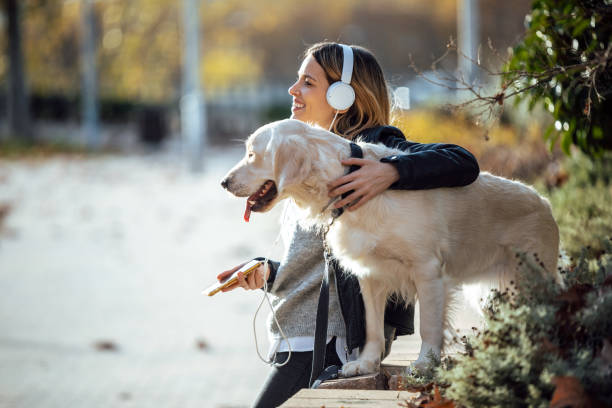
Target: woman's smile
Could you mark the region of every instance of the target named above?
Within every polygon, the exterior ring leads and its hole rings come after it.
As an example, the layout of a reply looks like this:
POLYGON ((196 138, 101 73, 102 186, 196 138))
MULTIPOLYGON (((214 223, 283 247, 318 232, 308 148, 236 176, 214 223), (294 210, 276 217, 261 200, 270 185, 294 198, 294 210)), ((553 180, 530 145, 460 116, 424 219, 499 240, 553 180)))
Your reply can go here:
POLYGON ((296 100, 293 100, 293 103, 291 109, 292 113, 295 113, 299 111, 300 110, 305 108, 305 104, 300 102, 296 100))

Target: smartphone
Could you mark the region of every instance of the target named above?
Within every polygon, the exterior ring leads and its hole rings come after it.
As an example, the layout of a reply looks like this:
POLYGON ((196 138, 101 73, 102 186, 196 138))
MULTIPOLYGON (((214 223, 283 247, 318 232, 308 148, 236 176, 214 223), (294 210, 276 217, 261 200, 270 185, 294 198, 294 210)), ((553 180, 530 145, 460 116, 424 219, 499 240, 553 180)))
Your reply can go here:
POLYGON ((207 294, 209 297, 214 295, 223 289, 232 285, 238 281, 238 273, 242 272, 244 275, 246 277, 256 270, 259 266, 263 264, 263 261, 252 260, 237 270, 231 275, 222 282, 218 282, 214 284, 202 291, 203 294, 207 294))

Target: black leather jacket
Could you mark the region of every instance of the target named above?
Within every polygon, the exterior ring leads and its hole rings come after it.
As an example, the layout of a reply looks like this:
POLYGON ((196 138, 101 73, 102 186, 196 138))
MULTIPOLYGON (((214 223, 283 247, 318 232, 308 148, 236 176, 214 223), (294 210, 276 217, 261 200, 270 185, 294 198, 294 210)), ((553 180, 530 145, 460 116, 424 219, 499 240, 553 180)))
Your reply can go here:
MULTIPOLYGON (((357 136, 354 140, 377 144, 382 143, 387 146, 409 152, 405 154, 386 157, 380 161, 393 164, 399 172, 400 179, 389 188, 411 190, 464 186, 472 183, 477 177, 480 170, 477 162, 473 155, 461 147, 450 144, 423 144, 407 141, 400 130, 392 126, 380 126, 368 129, 357 136)), ((354 275, 343 272, 337 262, 333 260, 330 265, 330 270, 335 276, 338 296, 346 331, 348 352, 365 344, 365 311, 358 281, 354 275)), ((400 301, 388 301, 385 313, 385 324, 395 327, 395 335, 414 334, 414 305, 406 305, 400 301)), ((273 285, 279 263, 270 260, 270 273, 267 285, 273 285)))

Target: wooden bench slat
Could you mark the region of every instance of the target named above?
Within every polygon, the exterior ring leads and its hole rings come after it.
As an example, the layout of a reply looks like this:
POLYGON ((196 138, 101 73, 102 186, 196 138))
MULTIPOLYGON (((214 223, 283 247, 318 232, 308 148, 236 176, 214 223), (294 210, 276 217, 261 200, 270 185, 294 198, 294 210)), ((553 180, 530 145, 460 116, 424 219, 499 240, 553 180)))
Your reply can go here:
POLYGON ((327 408, 339 407, 343 406, 347 408, 352 406, 363 407, 392 407, 397 408, 399 403, 417 397, 418 393, 403 391, 365 390, 317 389, 302 389, 289 400, 282 405, 283 408, 308 408, 312 407, 321 408, 323 405, 327 408))
POLYGON ((328 390, 320 389, 302 389, 294 396, 302 398, 316 397, 317 398, 346 398, 361 399, 374 398, 382 400, 395 400, 399 398, 409 398, 417 395, 417 393, 405 391, 373 390, 354 390, 332 389, 328 390))
POLYGON ((281 408, 350 408, 354 407, 363 408, 400 408, 399 403, 405 401, 401 400, 389 401, 391 400, 346 400, 316 399, 301 399, 293 398, 281 406, 281 408))

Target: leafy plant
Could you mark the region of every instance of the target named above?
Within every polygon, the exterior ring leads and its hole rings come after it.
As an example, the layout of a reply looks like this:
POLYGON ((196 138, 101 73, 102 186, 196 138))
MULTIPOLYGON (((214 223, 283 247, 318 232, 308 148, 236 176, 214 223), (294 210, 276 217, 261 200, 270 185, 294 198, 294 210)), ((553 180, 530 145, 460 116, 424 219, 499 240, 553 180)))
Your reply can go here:
POLYGON ((513 56, 508 64, 502 89, 518 89, 517 100, 528 99, 530 108, 541 102, 552 115, 555 121, 548 129, 545 136, 552 147, 559 139, 562 148, 567 154, 572 143, 589 155, 599 155, 602 151, 612 149, 612 68, 612 0, 576 0, 534 0, 531 13, 526 16, 525 22, 527 27, 524 39, 513 50, 513 56))
POLYGON ((465 338, 466 352, 448 369, 441 367, 436 371, 436 382, 446 386, 444 396, 459 406, 548 407, 555 401, 571 398, 586 405, 601 406, 612 403, 612 390, 609 386, 612 376, 612 322, 608 320, 612 309, 612 241, 607 241, 605 254, 596 259, 585 250, 576 265, 562 271, 565 277, 566 289, 561 289, 545 272, 533 256, 520 253, 520 264, 515 293, 494 291, 485 312, 487 328, 473 336, 465 338))
POLYGON ((604 241, 612 236, 612 179, 612 153, 603 154, 598 160, 592 160, 577 151, 572 158, 564 161, 563 165, 568 176, 568 181, 559 188, 551 190, 548 194, 555 218, 559 224, 562 246, 569 256, 576 258, 580 255, 583 247, 589 247, 595 255, 604 251, 604 241))

